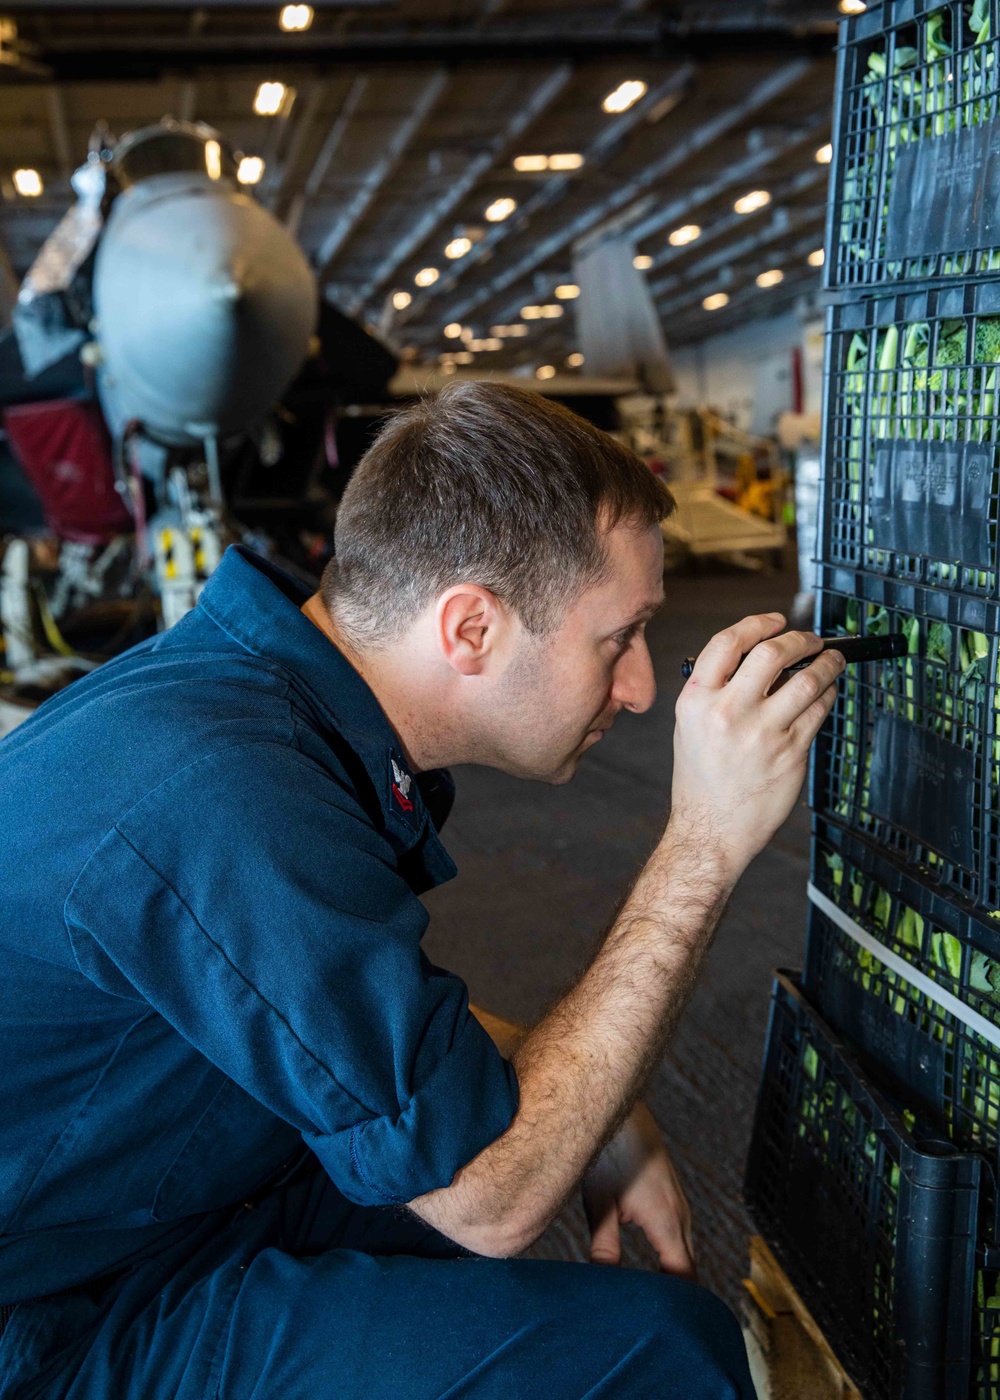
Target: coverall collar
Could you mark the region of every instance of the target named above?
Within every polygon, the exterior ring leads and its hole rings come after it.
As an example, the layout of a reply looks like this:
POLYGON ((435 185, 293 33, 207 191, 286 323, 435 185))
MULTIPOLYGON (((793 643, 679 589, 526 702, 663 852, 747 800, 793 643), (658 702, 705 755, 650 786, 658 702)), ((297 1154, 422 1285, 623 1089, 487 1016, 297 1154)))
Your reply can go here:
POLYGON ((442 883, 458 872, 439 840, 420 788, 435 787, 439 774, 421 775, 426 781, 418 782, 403 756, 401 744, 374 693, 344 655, 300 609, 313 591, 285 571, 242 545, 230 546, 202 591, 198 607, 250 654, 272 661, 295 676, 364 765, 377 795, 386 827, 400 852, 410 850, 423 840, 422 858, 433 883, 442 883))

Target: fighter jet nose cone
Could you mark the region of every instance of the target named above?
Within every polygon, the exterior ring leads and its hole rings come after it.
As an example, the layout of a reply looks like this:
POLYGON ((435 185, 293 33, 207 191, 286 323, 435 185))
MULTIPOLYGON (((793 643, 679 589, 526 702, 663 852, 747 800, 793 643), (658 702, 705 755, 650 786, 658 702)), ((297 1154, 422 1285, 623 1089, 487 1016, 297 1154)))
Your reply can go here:
POLYGON ((114 380, 116 416, 136 418, 167 441, 191 441, 191 423, 214 424, 222 435, 242 430, 259 420, 280 394, 305 357, 316 317, 316 285, 304 256, 286 230, 261 205, 231 189, 191 175, 161 175, 143 181, 117 198, 99 246, 94 276, 94 295, 108 377, 114 380))

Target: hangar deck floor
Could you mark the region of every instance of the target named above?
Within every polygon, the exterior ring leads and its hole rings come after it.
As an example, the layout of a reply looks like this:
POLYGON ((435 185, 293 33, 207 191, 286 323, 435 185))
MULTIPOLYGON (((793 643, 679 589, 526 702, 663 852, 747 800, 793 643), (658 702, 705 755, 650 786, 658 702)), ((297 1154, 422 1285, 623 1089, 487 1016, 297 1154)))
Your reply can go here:
MULTIPOLYGON (((648 628, 660 692, 655 707, 645 716, 623 715, 567 787, 531 786, 487 769, 458 769, 458 800, 446 831, 446 844, 460 869, 459 879, 427 896, 433 922, 424 943, 432 960, 465 976, 473 999, 499 1014, 525 1021, 536 1019, 577 974, 662 829, 669 791, 673 705, 680 687, 679 660, 696 652, 712 633, 745 613, 789 609, 797 575, 791 561, 785 572, 750 574, 721 566, 695 575, 667 575, 667 605, 648 628)), ((771 967, 801 965, 805 923, 809 817, 803 794, 789 821, 741 881, 708 959, 701 981, 648 1096, 672 1148, 694 1210, 700 1279, 735 1305, 746 1264, 748 1223, 739 1194, 765 1034, 771 967)), ((581 1210, 571 1207, 531 1252, 538 1257, 582 1258, 586 1231, 581 1210)), ((625 1257, 634 1265, 651 1261, 643 1240, 630 1236, 625 1257)))

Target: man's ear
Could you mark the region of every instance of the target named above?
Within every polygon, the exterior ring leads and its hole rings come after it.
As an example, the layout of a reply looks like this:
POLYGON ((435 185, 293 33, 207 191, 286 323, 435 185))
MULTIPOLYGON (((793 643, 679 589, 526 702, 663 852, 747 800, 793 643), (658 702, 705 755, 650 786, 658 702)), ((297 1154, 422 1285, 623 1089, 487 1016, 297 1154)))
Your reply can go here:
POLYGON ((490 590, 476 584, 461 584, 454 586, 439 596, 436 607, 437 640, 444 658, 460 675, 473 676, 481 674, 490 656, 494 654, 510 622, 510 615, 504 606, 490 590))

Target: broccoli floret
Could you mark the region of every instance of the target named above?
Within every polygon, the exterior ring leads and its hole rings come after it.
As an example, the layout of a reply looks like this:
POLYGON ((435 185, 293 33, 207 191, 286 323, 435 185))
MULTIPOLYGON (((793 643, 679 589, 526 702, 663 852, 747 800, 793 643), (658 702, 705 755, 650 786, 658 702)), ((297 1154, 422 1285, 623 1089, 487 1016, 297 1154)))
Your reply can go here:
MULTIPOLYGON (((938 328, 934 357, 935 372, 929 376, 929 387, 938 392, 945 384, 944 369, 967 363, 967 325, 964 319, 943 320, 938 328)), ((949 378, 949 388, 955 388, 955 379, 949 378)))
POLYGON ((946 624, 934 621, 929 624, 927 631, 927 643, 926 654, 928 659, 940 661, 946 665, 950 663, 951 647, 951 628, 946 624))
POLYGON ((934 359, 935 365, 946 366, 964 363, 967 355, 967 323, 963 318, 943 320, 939 327, 934 359))
POLYGON ((1000 317, 980 318, 977 324, 975 339, 975 363, 991 364, 1000 362, 1000 317))

